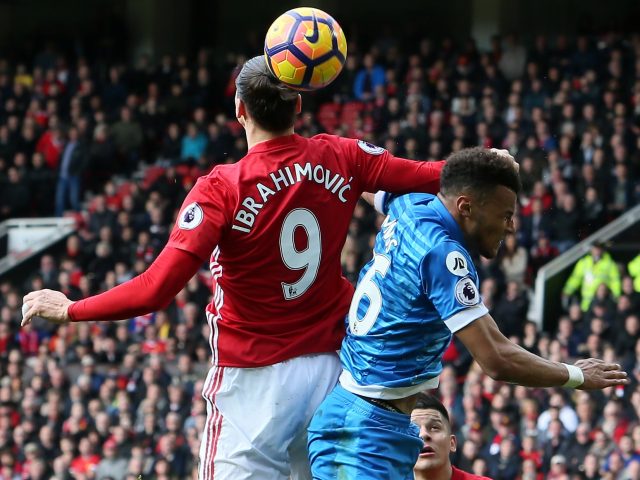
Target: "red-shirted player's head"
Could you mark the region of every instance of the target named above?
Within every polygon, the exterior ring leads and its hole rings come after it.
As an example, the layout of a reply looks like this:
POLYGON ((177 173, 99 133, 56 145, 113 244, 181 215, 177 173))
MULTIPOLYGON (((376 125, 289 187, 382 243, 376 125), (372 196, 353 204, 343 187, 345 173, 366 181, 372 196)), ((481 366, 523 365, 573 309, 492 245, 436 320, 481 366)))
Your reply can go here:
POLYGON ((433 396, 421 394, 418 398, 416 405, 411 414, 411 419, 420 429, 420 435, 424 444, 414 468, 415 478, 431 478, 434 473, 446 470, 451 471, 450 453, 456 451, 457 445, 456 437, 451 432, 451 426, 448 412, 442 403, 433 396))
POLYGON ((300 95, 283 84, 270 72, 262 55, 250 59, 245 63, 236 79, 236 116, 242 125, 246 127, 247 120, 253 121, 260 128, 271 133, 282 133, 293 127, 296 115, 300 110, 300 95))

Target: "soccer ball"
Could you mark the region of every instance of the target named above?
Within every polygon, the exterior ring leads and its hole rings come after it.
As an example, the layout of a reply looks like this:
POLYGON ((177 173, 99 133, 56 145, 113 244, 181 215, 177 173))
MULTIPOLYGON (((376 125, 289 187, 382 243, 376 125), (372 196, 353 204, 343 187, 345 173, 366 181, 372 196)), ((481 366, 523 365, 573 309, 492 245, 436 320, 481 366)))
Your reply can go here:
POLYGON ((302 7, 287 11, 276 19, 270 27, 265 38, 264 51, 265 59, 270 70, 278 79, 291 88, 305 91, 318 89, 326 86, 336 78, 342 69, 346 58, 347 50, 346 38, 339 24, 327 13, 316 8, 302 7))

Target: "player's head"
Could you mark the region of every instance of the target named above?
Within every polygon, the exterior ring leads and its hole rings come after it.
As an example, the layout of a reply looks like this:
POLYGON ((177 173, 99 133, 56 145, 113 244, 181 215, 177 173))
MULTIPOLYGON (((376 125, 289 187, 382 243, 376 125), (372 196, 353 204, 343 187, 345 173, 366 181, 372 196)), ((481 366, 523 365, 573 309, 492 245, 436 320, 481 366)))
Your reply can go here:
POLYGON ((514 233, 513 216, 515 212, 517 195, 521 188, 518 172, 511 158, 483 148, 477 147, 458 151, 449 156, 441 175, 440 191, 449 210, 455 217, 462 230, 469 247, 487 258, 495 257, 502 241, 508 233, 514 233))
POLYGON ((451 425, 448 413, 443 404, 436 398, 430 395, 420 394, 411 415, 411 419, 420 429, 420 435, 424 444, 414 468, 415 476, 430 478, 429 472, 436 472, 450 468, 450 453, 456 451, 457 445, 456 437, 451 433, 451 425))
POLYGON ((243 66, 236 80, 236 116, 242 125, 246 127, 247 121, 251 121, 262 130, 276 134, 284 132, 293 127, 296 114, 300 111, 301 105, 300 94, 288 88, 274 77, 269 70, 263 56, 258 56, 250 59, 243 66))

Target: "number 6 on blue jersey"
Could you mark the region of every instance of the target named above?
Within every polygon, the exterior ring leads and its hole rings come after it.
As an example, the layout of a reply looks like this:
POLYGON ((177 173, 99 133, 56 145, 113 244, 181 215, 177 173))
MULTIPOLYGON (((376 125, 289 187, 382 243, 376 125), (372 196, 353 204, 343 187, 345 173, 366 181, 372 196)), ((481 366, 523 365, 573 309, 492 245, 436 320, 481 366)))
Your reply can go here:
POLYGON ((382 296, 379 288, 373 279, 377 273, 384 278, 391 264, 391 259, 381 254, 376 254, 370 267, 358 285, 354 295, 348 315, 349 321, 349 327, 352 334, 360 336, 367 334, 374 324, 377 319, 382 307, 382 296), (358 311, 365 295, 369 300, 369 304, 362 318, 358 318, 358 311))

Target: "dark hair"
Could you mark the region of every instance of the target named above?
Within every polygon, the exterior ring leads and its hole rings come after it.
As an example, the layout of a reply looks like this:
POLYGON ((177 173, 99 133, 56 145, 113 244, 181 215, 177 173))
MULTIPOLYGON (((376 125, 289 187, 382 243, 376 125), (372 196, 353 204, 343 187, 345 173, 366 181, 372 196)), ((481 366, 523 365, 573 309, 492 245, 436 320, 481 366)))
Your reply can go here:
POLYGON ((272 133, 281 132, 291 127, 294 123, 298 93, 288 88, 282 83, 270 72, 263 56, 258 56, 252 58, 245 63, 236 79, 237 96, 243 101, 250 116, 260 127, 272 133))
POLYGON ((441 173, 440 190, 444 196, 458 195, 466 191, 477 192, 482 196, 501 184, 518 195, 521 189, 521 183, 518 173, 510 159, 484 148, 475 147, 461 150, 450 155, 441 173))
POLYGON ((448 412, 446 408, 435 396, 428 394, 423 393, 419 393, 417 397, 416 403, 414 409, 424 409, 435 410, 439 412, 446 421, 447 425, 451 428, 451 423, 450 418, 448 412))

